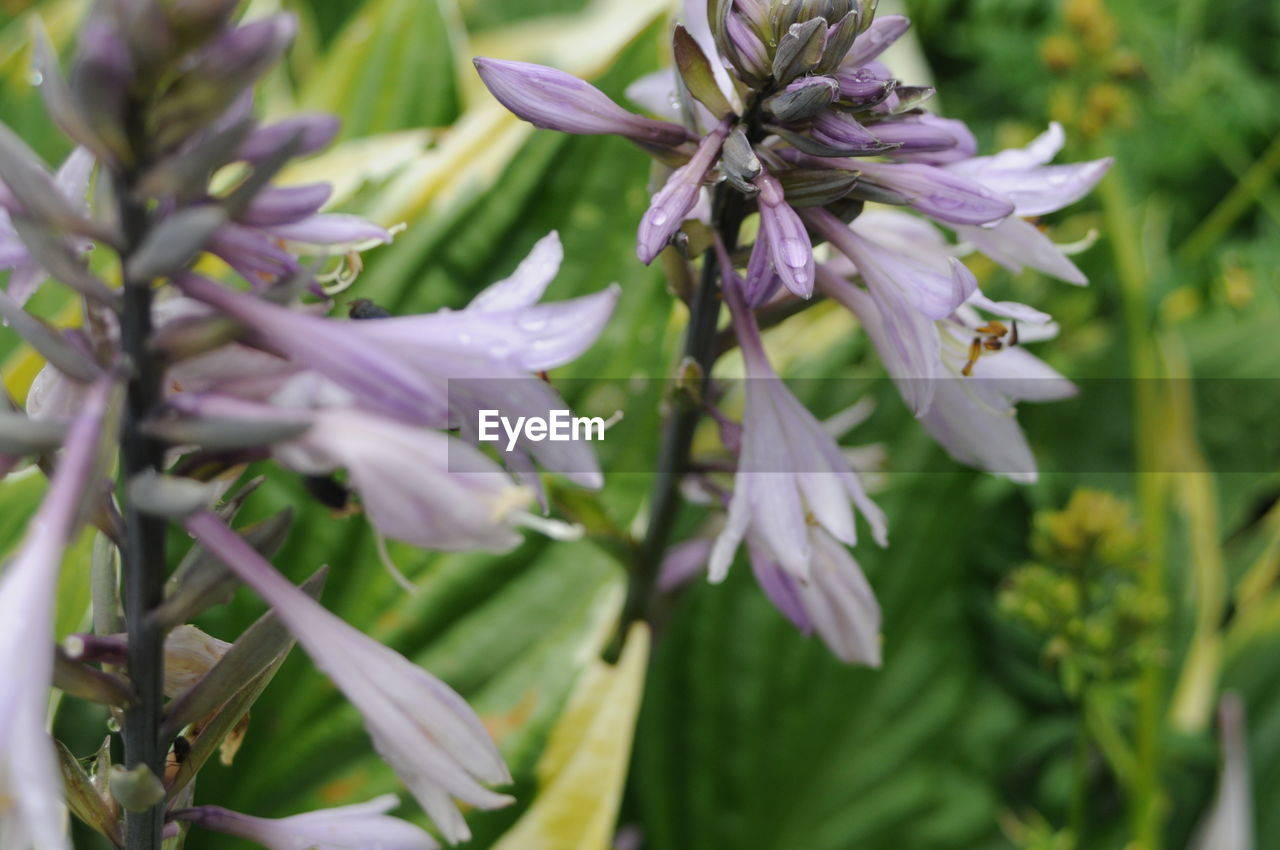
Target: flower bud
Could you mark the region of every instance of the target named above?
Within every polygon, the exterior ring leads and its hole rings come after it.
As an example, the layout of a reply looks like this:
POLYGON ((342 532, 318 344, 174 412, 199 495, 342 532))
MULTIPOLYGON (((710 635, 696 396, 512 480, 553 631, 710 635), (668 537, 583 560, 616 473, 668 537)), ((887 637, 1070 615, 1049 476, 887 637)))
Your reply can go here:
POLYGON ((725 140, 721 153, 720 167, 729 183, 737 190, 748 196, 753 196, 759 191, 753 182, 763 170, 762 164, 749 140, 741 129, 735 129, 725 140))
POLYGON ((164 677, 164 692, 167 697, 174 698, 186 692, 209 672, 233 645, 208 635, 194 626, 180 624, 166 637, 164 645, 165 662, 164 677))
POLYGON ((797 77, 812 72, 822 58, 828 30, 827 22, 820 17, 793 25, 779 40, 778 46, 773 58, 772 69, 774 79, 780 84, 789 83, 797 77))
POLYGON ((759 206, 762 232, 768 240, 774 269, 786 287, 803 298, 811 297, 814 284, 815 267, 811 241, 803 223, 795 212, 786 202, 781 184, 767 172, 762 172, 755 182, 760 191, 759 206))
POLYGON ((840 85, 834 78, 822 76, 806 76, 794 81, 783 90, 765 100, 764 109, 779 120, 787 123, 800 122, 813 118, 833 103, 840 90, 840 85))
POLYGON ((973 156, 976 151, 976 140, 965 124, 960 121, 926 114, 874 125, 874 131, 882 141, 900 146, 891 153, 896 158, 910 158, 914 161, 941 164, 973 156))
POLYGON ((498 60, 481 57, 473 61, 484 83, 500 102, 519 117, 537 127, 587 135, 617 134, 642 142, 676 146, 688 140, 688 131, 676 124, 645 118, 622 109, 597 88, 562 71, 530 63, 498 60))
POLYGON ((723 36, 720 40, 720 49, 730 60, 744 80, 750 84, 761 85, 769 77, 771 59, 764 40, 757 29, 750 25, 739 15, 731 10, 724 21, 723 36))
POLYGON ((838 110, 831 109, 822 113, 814 120, 811 133, 812 140, 829 151, 828 156, 871 156, 890 150, 893 146, 885 143, 872 132, 850 115, 838 110))
POLYGON ((675 171, 664 186, 653 198, 649 209, 641 220, 638 233, 637 254, 642 263, 651 263, 666 246, 682 225, 685 218, 696 204, 702 186, 719 155, 727 133, 727 122, 720 129, 704 138, 693 158, 685 165, 675 171))

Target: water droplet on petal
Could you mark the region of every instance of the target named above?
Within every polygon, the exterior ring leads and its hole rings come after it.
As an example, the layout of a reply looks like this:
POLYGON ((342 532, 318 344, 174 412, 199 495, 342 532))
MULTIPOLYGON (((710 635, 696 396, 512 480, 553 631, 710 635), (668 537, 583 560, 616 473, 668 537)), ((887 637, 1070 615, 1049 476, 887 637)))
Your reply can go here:
POLYGON ((781 252, 783 261, 793 269, 806 267, 811 256, 809 248, 803 240, 792 237, 781 240, 781 252))
POLYGON ((517 321, 518 326, 524 330, 532 333, 536 333, 545 329, 547 325, 547 319, 537 314, 532 313, 521 316, 517 321))
POLYGON ((459 333, 457 338, 460 344, 465 345, 470 345, 473 339, 472 335, 469 333, 463 332, 459 333))
POLYGON ((38 70, 32 70, 28 77, 29 83, 33 86, 40 86, 44 80, 42 72, 38 70))
POLYGON ((664 209, 660 207, 652 209, 648 214, 647 217, 650 224, 655 227, 663 227, 669 221, 670 217, 669 213, 664 209))

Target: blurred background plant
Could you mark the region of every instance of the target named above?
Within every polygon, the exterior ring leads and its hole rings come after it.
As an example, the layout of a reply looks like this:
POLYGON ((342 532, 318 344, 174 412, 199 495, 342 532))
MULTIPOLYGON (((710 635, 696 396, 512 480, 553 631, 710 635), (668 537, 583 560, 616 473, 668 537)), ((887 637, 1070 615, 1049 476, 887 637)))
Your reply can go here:
MULTIPOLYGON (((841 377, 850 397, 803 398, 816 413, 839 411, 865 392, 883 401, 859 438, 891 440, 896 467, 928 471, 887 476, 877 499, 894 520, 894 547, 858 553, 885 611, 884 670, 847 669, 792 631, 740 569, 721 588, 693 587, 679 599, 648 667, 634 652, 615 668, 597 662, 621 605, 626 576, 609 553, 624 543, 649 489, 645 475, 613 475, 599 502, 568 503, 592 538, 569 546, 533 539, 511 556, 434 555, 392 545, 392 555, 423 592, 408 597, 382 571, 366 524, 318 522, 326 508, 306 509, 279 560, 296 580, 331 562, 328 604, 453 684, 482 714, 516 775, 516 807, 473 817, 476 848, 607 848, 618 824, 638 827, 644 848, 1185 848, 1211 799, 1220 763, 1212 715, 1223 690, 1238 690, 1246 706, 1254 799, 1280 796, 1280 476, 1254 448, 1256 435, 1275 428, 1275 365, 1280 362, 1280 132, 1277 4, 1076 0, 916 0, 907 3, 919 52, 944 86, 941 112, 968 121, 987 150, 1025 143, 1051 118, 1067 125, 1068 159, 1115 155, 1116 165, 1095 196, 1052 221, 1057 239, 1101 239, 1076 260, 1093 284, 1081 290, 974 262, 985 292, 1043 305, 1064 327, 1062 338, 1038 351, 1066 375, 1103 385, 1134 377, 1110 404, 1050 405, 1023 414, 1046 475, 1029 488, 957 468, 909 421, 861 336, 824 304, 768 333, 784 377, 841 377)), ((359 293, 398 313, 462 305, 483 283, 504 276, 550 228, 562 232, 567 260, 550 296, 565 298, 621 281, 624 302, 591 359, 565 370, 565 377, 654 377, 672 373, 684 316, 665 291, 661 272, 634 263, 634 227, 647 206, 648 160, 620 140, 533 132, 486 96, 468 63, 473 54, 539 61, 594 80, 611 96, 666 61, 669 5, 661 0, 253 0, 248 14, 290 7, 304 22, 298 44, 262 92, 269 115, 320 107, 344 118, 341 142, 285 177, 336 176, 336 203, 408 232, 368 258, 359 293)), ((199 799, 264 816, 282 816, 396 790, 394 776, 369 752, 356 716, 324 678, 293 657, 257 705, 233 771, 205 770, 199 799)), ((52 163, 68 153, 41 110, 29 59, 34 14, 66 51, 86 0, 0 3, 0 109, 9 125, 52 163)), ((654 454, 660 411, 635 401, 601 450, 603 468, 639 469, 654 454)), ((0 483, 0 551, 14 546, 45 485, 38 475, 0 483)), ((69 701, 55 719, 59 736, 85 758, 100 744, 103 717, 69 701)), ((211 634, 236 634, 262 611, 247 592, 200 623, 211 634)), ((89 600, 83 571, 65 571, 59 633, 78 630, 89 600)), ((263 517, 304 499, 300 481, 274 478, 245 511, 263 517)), ((7 387, 21 399, 40 364, 30 350, 0 350, 7 387)), ((1280 845, 1280 809, 1256 806, 1257 847, 1280 845)), ((63 323, 76 320, 70 299, 47 287, 32 308, 63 323)), ((229 838, 192 834, 188 847, 237 847, 229 838)))

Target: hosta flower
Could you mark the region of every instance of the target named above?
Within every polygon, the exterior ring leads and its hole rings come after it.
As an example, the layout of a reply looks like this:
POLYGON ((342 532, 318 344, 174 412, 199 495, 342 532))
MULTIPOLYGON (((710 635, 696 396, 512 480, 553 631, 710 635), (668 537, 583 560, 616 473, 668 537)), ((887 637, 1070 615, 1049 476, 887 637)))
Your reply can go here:
MULTIPOLYGON (((25 303, 48 278, 49 274, 33 256, 14 228, 13 215, 24 215, 22 206, 0 180, 0 271, 10 269, 6 290, 20 304, 25 303)), ((85 148, 78 148, 70 154, 53 179, 57 191, 72 205, 87 211, 86 195, 94 165, 93 156, 85 148)), ((69 244, 69 253, 83 254, 89 247, 89 243, 78 239, 69 244)))
POLYGON ((720 534, 711 553, 709 571, 712 581, 722 581, 743 538, 749 529, 786 570, 803 580, 809 576, 811 560, 809 523, 817 524, 837 540, 852 546, 857 538, 853 506, 867 519, 877 543, 888 544, 883 512, 873 503, 832 437, 788 390, 769 363, 753 317, 732 280, 726 291, 746 366, 746 402, 737 472, 724 530, 720 534))
POLYGON ((273 445, 273 455, 285 466, 306 475, 322 475, 345 468, 349 486, 357 493, 372 524, 388 537, 431 549, 507 551, 521 542, 516 527, 536 520, 525 512, 532 502, 532 492, 517 484, 490 459, 471 446, 445 434, 352 408, 338 406, 313 409, 277 407, 212 394, 182 397, 173 401, 174 408, 194 416, 229 422, 295 422, 308 426, 298 437, 273 445))
POLYGON ((55 589, 64 551, 78 530, 82 500, 95 475, 110 384, 97 384, 72 427, 44 502, 30 524, 24 542, 13 560, 0 573, 0 679, 5 683, 0 693, 0 846, 16 848, 36 847, 45 850, 70 847, 65 834, 66 813, 62 786, 53 744, 46 730, 49 690, 52 684, 55 589))
POLYGON ((346 624, 284 578, 239 536, 210 513, 198 513, 185 522, 190 533, 268 602, 313 660, 358 709, 380 755, 394 769, 447 839, 454 843, 467 840, 471 834, 453 799, 479 808, 490 809, 508 805, 512 799, 484 786, 511 783, 511 776, 483 724, 461 697, 434 677, 399 654, 346 624))
POLYGON ((299 258, 321 255, 343 255, 391 242, 392 235, 383 228, 357 216, 319 212, 331 193, 331 186, 325 182, 300 186, 270 187, 259 193, 237 218, 221 227, 214 233, 209 245, 209 251, 222 259, 248 281, 257 284, 268 283, 301 270, 299 258))
MULTIPOLYGON (((539 243, 513 276, 482 291, 465 309, 413 316, 342 322, 275 305, 194 275, 183 275, 178 282, 185 293, 235 318, 254 332, 253 342, 329 379, 363 406, 391 418, 436 428, 459 428, 469 436, 478 425, 478 409, 500 409, 509 415, 542 416, 566 406, 548 384, 531 376, 571 362, 593 344, 612 312, 620 290, 614 285, 596 294, 554 303, 537 303, 557 271, 562 254, 558 238, 554 233, 539 243)), ((593 452, 582 442, 520 441, 518 451, 586 486, 600 486, 600 476, 593 452)))
POLYGON ((881 663, 880 629, 881 612, 873 592, 860 567, 844 545, 819 528, 811 528, 809 534, 810 565, 804 580, 780 566, 778 556, 770 552, 767 545, 748 536, 748 549, 756 579, 772 603, 805 634, 816 632, 836 657, 847 663, 878 667, 881 663))
POLYGON ((400 805, 395 795, 385 795, 364 803, 314 811, 279 819, 272 819, 250 816, 215 806, 202 806, 174 812, 170 818, 193 823, 203 828, 235 836, 256 843, 269 850, 435 850, 439 845, 427 832, 408 822, 385 814, 400 805))

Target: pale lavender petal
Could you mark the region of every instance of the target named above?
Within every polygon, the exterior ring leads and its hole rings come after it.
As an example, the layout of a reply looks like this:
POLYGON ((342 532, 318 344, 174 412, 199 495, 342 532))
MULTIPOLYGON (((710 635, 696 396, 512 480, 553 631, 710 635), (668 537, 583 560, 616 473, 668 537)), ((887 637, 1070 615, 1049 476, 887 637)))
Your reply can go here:
POLYGON ((373 242, 390 243, 393 239, 387 230, 359 216, 340 214, 317 214, 296 222, 274 225, 262 228, 267 232, 284 240, 301 245, 337 246, 346 245, 355 246, 373 242))
POLYGON ((83 147, 77 147, 66 159, 55 175, 55 181, 60 191, 71 201, 85 203, 84 212, 88 212, 88 204, 86 198, 92 172, 96 161, 92 153, 83 147))
POLYGON ((790 205, 786 203, 782 187, 777 180, 765 171, 753 182, 761 190, 758 197, 762 230, 767 240, 775 273, 789 290, 804 299, 812 296, 815 277, 815 265, 810 238, 801 219, 790 205))
POLYGON ((260 232, 256 230, 228 223, 217 230, 207 246, 207 250, 227 263, 242 277, 256 287, 297 271, 299 267, 297 258, 260 232))
POLYGON ((985 224, 1000 221, 1015 211, 1013 202, 990 189, 984 184, 950 171, 924 164, 864 162, 856 166, 862 171, 864 180, 897 192, 908 198, 910 204, 919 211, 940 221, 956 224, 985 224))
POLYGON ((675 170, 662 188, 654 197, 638 228, 637 255, 644 264, 650 264, 667 245, 697 204, 702 186, 719 156, 728 128, 727 122, 701 141, 696 152, 687 164, 675 170))
MULTIPOLYGON (((395 345, 407 354, 427 358, 448 353, 491 361, 529 371, 546 371, 565 364, 585 352, 595 341, 607 323, 620 295, 621 289, 615 284, 597 293, 563 301, 535 305, 525 308, 486 312, 468 310, 391 318, 356 324, 352 332, 372 342, 395 345)), ((423 365, 430 369, 429 359, 423 365)))
POLYGON ((934 165, 940 165, 973 156, 977 149, 976 139, 966 125, 958 120, 941 118, 930 114, 924 114, 876 124, 871 128, 879 139, 888 144, 897 144, 898 148, 887 153, 894 159, 934 165))
POLYGON ((238 218, 241 224, 249 226, 267 226, 293 223, 317 213, 330 197, 333 188, 327 182, 284 187, 275 186, 269 187, 255 196, 249 206, 238 218))
POLYGON ((362 850, 373 847, 383 850, 434 850, 440 846, 427 832, 406 821, 387 816, 386 812, 400 804, 395 795, 387 795, 365 803, 315 811, 280 819, 271 819, 249 816, 215 806, 204 806, 176 811, 170 816, 177 820, 193 823, 203 828, 239 837, 256 843, 269 850, 298 850, 303 847, 313 850, 362 850))
POLYGON ((1004 301, 993 301, 989 299, 979 290, 975 290, 966 303, 971 306, 1001 317, 1036 324, 1044 324, 1052 321, 1052 316, 1044 312, 1018 302, 1004 301))
POLYGON ((762 590, 773 605, 804 634, 811 634, 813 625, 798 591, 798 583, 787 571, 783 570, 761 544, 756 541, 752 535, 747 536, 747 547, 754 574, 762 590))
POLYGON ((695 537, 672 546, 664 556, 659 569, 658 589, 666 594, 685 585, 706 568, 714 540, 708 537, 695 537))
POLYGON ((284 463, 309 473, 322 473, 344 467, 372 523, 386 536, 426 548, 447 551, 478 549, 501 552, 520 544, 521 538, 505 517, 513 510, 528 504, 528 494, 522 494, 500 468, 474 449, 439 432, 408 425, 354 410, 338 408, 317 412, 314 425, 295 442, 304 455, 294 456, 294 444, 278 445, 275 455, 284 463), (300 457, 311 463, 324 459, 328 468, 303 468, 300 457), (464 466, 474 472, 452 475, 449 469, 464 466))
POLYGON ((1099 160, 1066 165, 1043 166, 1023 171, 985 171, 971 175, 973 179, 980 182, 994 192, 1013 201, 1018 216, 1035 216, 1054 212, 1078 201, 1090 192, 1115 162, 1112 157, 1099 160))
POLYGON ((537 303, 558 272, 564 256, 563 247, 557 232, 553 231, 538 242, 510 277, 489 286, 474 297, 466 310, 480 312, 493 312, 531 306, 537 303))
POLYGON ((35 263, 25 262, 14 267, 10 275, 7 285, 7 293, 20 305, 24 305, 40 288, 49 279, 45 270, 35 263))
POLYGON ((1018 216, 1011 216, 993 227, 953 226, 958 236, 974 245, 981 252, 1014 273, 1019 273, 1026 266, 1075 285, 1087 285, 1087 279, 1077 266, 1036 226, 1018 216))
POLYGON ((294 116, 255 130, 241 146, 238 155, 240 159, 253 163, 265 160, 273 156, 292 140, 295 142, 294 156, 306 156, 324 149, 337 134, 340 128, 340 121, 335 115, 315 113, 294 116))
POLYGON ((843 64, 850 67, 859 67, 875 59, 905 33, 910 26, 910 20, 904 16, 892 15, 877 16, 867 30, 858 36, 851 51, 845 58, 843 64))
POLYGON ((928 251, 912 256, 890 250, 856 233, 833 215, 823 210, 814 210, 809 213, 810 218, 826 238, 852 261, 870 288, 887 292, 897 289, 909 299, 914 308, 930 318, 939 319, 947 317, 973 293, 977 286, 976 280, 968 269, 953 257, 945 254, 932 257, 928 251))
POLYGON ((936 322, 913 308, 896 288, 864 290, 820 266, 818 277, 821 290, 852 311, 869 337, 912 412, 918 416, 927 411, 932 401, 936 379, 941 375, 940 342, 936 322))
POLYGON ((815 629, 833 653, 847 663, 879 667, 881 663, 880 631, 881 613, 873 592, 859 566, 845 547, 816 529, 813 534, 814 561, 809 584, 799 584, 797 590, 815 629))
POLYGON ((593 86, 560 70, 530 63, 481 58, 473 60, 482 79, 493 95, 511 112, 538 127, 580 134, 617 134, 646 142, 675 146, 688 140, 689 133, 679 125, 647 118, 625 111, 593 86))
POLYGON ((678 91, 678 77, 674 68, 664 68, 641 77, 630 84, 624 92, 628 99, 648 112, 664 120, 677 123, 682 120, 678 91))
POLYGON ((742 283, 743 291, 749 307, 755 308, 765 304, 778 290, 782 283, 781 279, 774 270, 771 250, 767 232, 761 229, 753 246, 745 277, 742 283))
POLYGON ((191 274, 175 277, 175 282, 185 294, 211 305, 250 328, 265 345, 311 367, 389 415, 437 426, 447 422, 447 404, 441 383, 428 377, 401 360, 388 356, 386 349, 361 334, 362 327, 394 321, 341 323, 295 312, 191 274))
POLYGON ((103 422, 112 388, 105 379, 93 387, 79 416, 74 420, 45 499, 30 524, 20 550, 0 575, 0 676, 6 684, 0 694, 0 801, 0 835, 19 843, 6 846, 70 847, 65 834, 66 815, 62 785, 53 744, 46 730, 49 690, 52 683, 53 652, 34 649, 53 637, 55 596, 62 556, 77 531, 84 494, 90 490, 99 459, 103 422))
POLYGON ((316 663, 359 710, 378 752, 396 771, 450 842, 466 841, 471 835, 449 796, 487 810, 509 804, 512 800, 481 785, 510 782, 510 775, 481 722, 456 694, 421 668, 337 618, 279 574, 256 551, 212 514, 199 512, 186 520, 187 530, 273 607, 277 614, 316 663))

